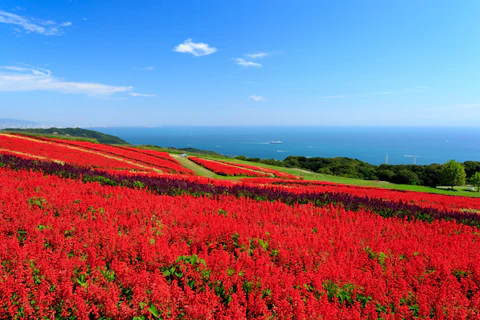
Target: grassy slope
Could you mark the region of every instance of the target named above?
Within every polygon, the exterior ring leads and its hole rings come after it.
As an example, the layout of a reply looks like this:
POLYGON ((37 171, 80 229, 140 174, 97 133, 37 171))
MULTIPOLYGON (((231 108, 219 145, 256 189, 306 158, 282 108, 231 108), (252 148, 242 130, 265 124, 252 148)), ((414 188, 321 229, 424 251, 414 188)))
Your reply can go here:
POLYGON ((185 168, 193 170, 197 175, 212 178, 217 178, 217 175, 203 167, 198 165, 190 160, 182 157, 177 154, 171 154, 172 157, 180 162, 182 166, 186 167, 185 168))
POLYGON ((183 166, 194 171, 197 175, 212 178, 223 180, 238 180, 243 178, 245 177, 235 177, 218 175, 211 171, 195 163, 187 158, 184 158, 177 154, 175 154, 171 153, 170 155, 175 159, 179 161, 181 164, 183 166))

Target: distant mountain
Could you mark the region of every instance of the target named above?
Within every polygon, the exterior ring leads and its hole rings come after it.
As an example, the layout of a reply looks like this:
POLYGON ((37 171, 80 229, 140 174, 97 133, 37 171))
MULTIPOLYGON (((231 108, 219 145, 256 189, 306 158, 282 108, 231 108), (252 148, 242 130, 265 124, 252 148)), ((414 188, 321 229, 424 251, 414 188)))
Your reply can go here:
POLYGON ((7 128, 20 128, 35 127, 39 126, 39 124, 35 122, 23 120, 4 118, 0 118, 0 129, 7 128))

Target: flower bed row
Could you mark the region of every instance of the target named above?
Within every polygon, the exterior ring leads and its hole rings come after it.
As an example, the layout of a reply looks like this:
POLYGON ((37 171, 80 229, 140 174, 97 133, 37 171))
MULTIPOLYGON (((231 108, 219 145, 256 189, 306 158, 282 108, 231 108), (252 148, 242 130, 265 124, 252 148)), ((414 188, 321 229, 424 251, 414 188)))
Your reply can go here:
POLYGON ((427 206, 442 210, 451 210, 460 211, 465 210, 480 213, 480 197, 472 197, 436 194, 435 193, 417 192, 382 188, 348 185, 332 183, 320 181, 301 181, 283 180, 263 178, 243 180, 251 184, 277 186, 285 186, 292 192, 302 193, 307 189, 313 192, 319 193, 328 192, 334 192, 347 193, 353 195, 364 197, 374 197, 379 199, 383 199, 396 202, 404 202, 421 206, 427 206))
POLYGON ((99 168, 107 170, 132 170, 154 172, 152 168, 130 161, 125 161, 119 158, 101 154, 94 152, 90 152, 72 148, 65 145, 50 143, 33 138, 14 135, 8 135, 0 134, 0 149, 6 149, 15 152, 23 153, 27 156, 32 155, 44 157, 56 161, 60 161, 66 163, 88 167, 99 168))
POLYGON ((248 169, 244 169, 216 161, 203 159, 195 157, 189 157, 189 161, 190 160, 199 165, 219 175, 228 176, 236 176, 259 177, 269 177, 272 175, 265 173, 258 172, 248 169))
POLYGON ((225 164, 239 167, 257 171, 267 174, 270 174, 277 178, 284 179, 295 179, 293 180, 301 179, 301 177, 285 173, 280 171, 262 167, 258 167, 250 165, 238 163, 234 163, 226 161, 220 161, 225 164))
MULTIPOLYGON (((137 163, 152 167, 152 166, 157 168, 164 172, 176 174, 183 174, 194 175, 195 173, 191 170, 185 168, 177 161, 169 156, 167 153, 153 151, 151 152, 143 152, 144 150, 132 148, 115 146, 84 141, 68 140, 53 139, 41 137, 28 137, 32 142, 35 140, 40 142, 38 143, 45 142, 55 145, 60 145, 73 146, 78 148, 90 150, 96 153, 111 155, 125 159, 127 159, 137 163)), ((22 137, 21 135, 17 135, 18 137, 22 137)))

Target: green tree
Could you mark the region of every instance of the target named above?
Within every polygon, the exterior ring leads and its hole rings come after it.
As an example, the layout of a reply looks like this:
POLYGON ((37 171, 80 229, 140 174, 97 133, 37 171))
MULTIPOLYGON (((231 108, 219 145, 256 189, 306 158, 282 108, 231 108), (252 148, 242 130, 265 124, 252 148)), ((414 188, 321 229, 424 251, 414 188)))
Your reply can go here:
POLYGON ((455 186, 460 186, 465 184, 466 179, 466 175, 465 170, 462 164, 453 160, 447 162, 442 166, 441 173, 441 181, 443 185, 451 186, 451 190, 455 186))
POLYGON ((392 182, 399 184, 420 185, 420 181, 418 175, 412 171, 407 169, 403 169, 399 171, 392 178, 392 182))
POLYGON ((463 164, 465 168, 465 171, 468 177, 472 177, 478 170, 480 173, 480 162, 476 161, 465 161, 463 164))
POLYGON ((240 156, 236 156, 235 159, 246 161, 249 159, 245 156, 241 155, 240 156))
POLYGON ((296 157, 290 156, 289 155, 284 161, 286 167, 301 167, 299 162, 296 157))
POLYGON ((480 192, 480 172, 477 171, 470 179, 471 183, 477 186, 477 192, 480 192))
POLYGON ((378 169, 376 173, 379 179, 383 181, 391 181, 394 176, 395 176, 395 172, 389 169, 378 169))
POLYGON ((438 164, 431 164, 422 169, 424 170, 423 171, 421 175, 419 175, 420 179, 423 181, 423 185, 428 186, 435 188, 437 186, 441 185, 441 177, 442 165, 438 164))

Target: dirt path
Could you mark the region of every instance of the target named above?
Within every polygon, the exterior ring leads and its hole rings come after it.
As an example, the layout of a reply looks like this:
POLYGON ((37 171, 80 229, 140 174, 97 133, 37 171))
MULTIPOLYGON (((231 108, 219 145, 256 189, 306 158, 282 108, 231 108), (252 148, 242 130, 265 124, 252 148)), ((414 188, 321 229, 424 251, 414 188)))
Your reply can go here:
POLYGON ((305 170, 297 168, 291 168, 293 169, 304 173, 311 174, 315 174, 315 172, 305 170))
POLYGON ((174 154, 170 154, 173 158, 177 160, 185 167, 194 171, 197 175, 207 177, 214 178, 218 176, 213 172, 193 162, 187 158, 181 157, 180 155, 174 154))
POLYGON ((52 161, 60 164, 64 164, 64 162, 54 159, 36 155, 31 154, 17 151, 11 150, 4 148, 0 148, 0 152, 3 151, 11 154, 23 156, 35 159, 43 160, 48 161, 52 161))

